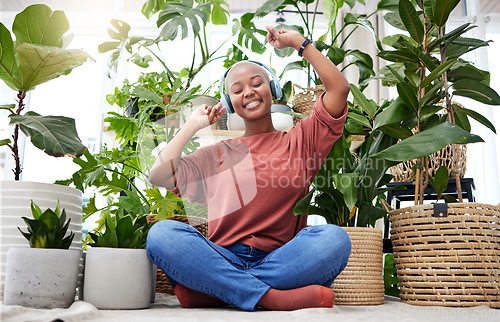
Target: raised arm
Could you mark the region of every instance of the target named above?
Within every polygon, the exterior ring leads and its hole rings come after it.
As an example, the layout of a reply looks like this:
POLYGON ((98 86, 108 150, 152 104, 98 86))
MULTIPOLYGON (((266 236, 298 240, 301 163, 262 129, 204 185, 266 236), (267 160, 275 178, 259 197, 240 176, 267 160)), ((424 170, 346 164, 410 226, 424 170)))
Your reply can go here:
POLYGON ((150 183, 156 186, 166 187, 167 189, 171 189, 175 188, 176 182, 175 174, 177 170, 182 152, 188 142, 195 134, 199 130, 214 123, 221 118, 226 109, 220 102, 213 106, 202 105, 195 109, 187 121, 175 136, 160 153, 151 170, 149 176, 150 183))
MULTIPOLYGON (((326 93, 323 98, 323 104, 326 111, 334 117, 340 117, 345 107, 350 88, 350 84, 335 65, 311 44, 306 46, 302 52, 303 56, 312 66, 322 81, 325 87, 326 93)), ((266 26, 268 33, 267 38, 269 43, 274 47, 279 49, 292 47, 299 51, 306 38, 296 31, 282 29, 278 31, 274 27, 266 26)))

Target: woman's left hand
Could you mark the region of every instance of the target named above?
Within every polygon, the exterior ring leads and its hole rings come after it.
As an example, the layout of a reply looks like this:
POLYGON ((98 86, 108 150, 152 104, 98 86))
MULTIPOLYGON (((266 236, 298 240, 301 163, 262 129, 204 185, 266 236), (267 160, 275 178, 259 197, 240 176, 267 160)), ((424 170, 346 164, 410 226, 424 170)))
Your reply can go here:
POLYGON ((274 47, 278 49, 289 48, 287 47, 292 47, 298 50, 305 39, 300 33, 294 30, 287 30, 282 27, 279 31, 271 26, 266 26, 266 30, 268 31, 267 38, 268 42, 274 47))

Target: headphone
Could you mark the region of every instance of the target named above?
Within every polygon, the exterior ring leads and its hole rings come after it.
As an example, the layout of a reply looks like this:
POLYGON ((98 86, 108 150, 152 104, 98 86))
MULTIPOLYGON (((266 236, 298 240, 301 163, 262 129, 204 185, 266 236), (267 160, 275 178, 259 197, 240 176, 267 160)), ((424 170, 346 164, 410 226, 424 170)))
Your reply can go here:
MULTIPOLYGON (((247 60, 247 62, 251 62, 256 64, 262 67, 268 71, 271 75, 273 79, 270 82, 270 87, 271 93, 274 99, 280 99, 283 95, 281 86, 278 78, 272 70, 271 68, 257 61, 247 60)), ((230 114, 235 113, 234 108, 230 100, 229 94, 224 93, 224 83, 228 73, 234 65, 227 69, 221 78, 220 83, 220 90, 221 100, 222 106, 227 106, 227 113, 230 114)))

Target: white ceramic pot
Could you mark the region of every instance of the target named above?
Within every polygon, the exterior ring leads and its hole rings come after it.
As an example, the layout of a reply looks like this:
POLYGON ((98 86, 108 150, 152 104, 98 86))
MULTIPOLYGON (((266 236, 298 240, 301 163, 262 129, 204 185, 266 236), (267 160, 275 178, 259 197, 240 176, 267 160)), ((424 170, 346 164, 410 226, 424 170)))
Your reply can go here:
MULTIPOLYGON (((7 252, 10 247, 30 247, 28 242, 17 229, 19 226, 23 231, 27 231, 26 224, 21 217, 32 218, 30 206, 32 199, 43 211, 48 208, 55 209, 59 198, 60 208, 66 210, 67 218, 71 219, 69 230, 75 232, 75 237, 69 249, 81 251, 82 247, 81 237, 82 225, 82 195, 81 191, 74 188, 59 185, 33 182, 15 181, 0 181, 0 221, 1 225, 0 236, 0 257, 4 264, 3 259, 7 257, 7 252)), ((5 266, 1 264, 0 269, 0 299, 3 298, 5 266)), ((83 275, 83 258, 80 258, 79 269, 79 274, 80 280, 83 275)))
POLYGON ((13 247, 8 250, 5 280, 4 303, 8 305, 18 305, 37 308, 67 308, 74 302, 77 285, 79 261, 82 255, 82 251, 73 250, 13 247))
MULTIPOLYGON (((273 124, 277 131, 286 131, 290 130, 293 126, 293 117, 292 115, 280 113, 280 112, 284 112, 291 111, 290 107, 286 105, 282 104, 273 104, 271 108, 272 116, 271 114, 273 124)), ((238 114, 234 113, 232 114, 228 114, 227 119, 227 128, 230 130, 241 131, 245 130, 245 124, 243 120, 238 114)))
POLYGON ((87 249, 84 278, 83 299, 100 309, 137 309, 148 308, 151 301, 154 282, 153 275, 153 265, 149 258, 145 249, 134 249, 94 247, 87 249))

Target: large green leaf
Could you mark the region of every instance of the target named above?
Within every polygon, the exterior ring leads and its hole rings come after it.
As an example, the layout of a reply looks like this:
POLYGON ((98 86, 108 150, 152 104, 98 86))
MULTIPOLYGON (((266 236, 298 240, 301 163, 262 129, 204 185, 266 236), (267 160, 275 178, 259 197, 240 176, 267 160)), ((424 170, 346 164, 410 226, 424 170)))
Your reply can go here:
POLYGON ((266 49, 264 45, 260 42, 256 36, 257 33, 263 35, 267 34, 265 31, 257 29, 255 25, 252 20, 255 14, 251 13, 247 13, 242 16, 240 20, 235 19, 233 20, 234 24, 232 28, 233 35, 238 34, 238 44, 245 47, 251 49, 254 53, 262 54, 266 49))
POLYGON ((398 83, 397 85, 397 89, 399 96, 406 105, 412 109, 416 113, 418 113, 419 107, 418 101, 416 93, 416 89, 409 85, 405 83, 398 83))
POLYGON ((374 124, 374 129, 387 125, 391 124, 398 123, 409 118, 415 113, 411 110, 408 106, 402 102, 401 98, 398 97, 386 108, 376 116, 374 124))
POLYGON ((427 86, 433 81, 442 76, 442 74, 452 67, 455 63, 457 59, 452 59, 445 62, 445 63, 438 66, 428 75, 425 77, 421 84, 422 88, 427 86))
POLYGON ((434 8, 433 18, 432 21, 439 27, 441 27, 445 25, 452 10, 459 4, 460 0, 435 0, 436 2, 434 8))
POLYGON ((429 43, 427 47, 427 52, 431 52, 432 51, 443 42, 446 45, 453 41, 460 36, 468 31, 476 26, 470 27, 470 23, 465 23, 452 31, 446 34, 441 37, 436 39, 429 43))
POLYGON ((453 67, 448 71, 447 76, 449 81, 454 82, 463 79, 473 79, 485 84, 490 84, 490 74, 488 71, 484 71, 470 64, 465 65, 457 64, 459 66, 455 68, 453 67))
POLYGON ((85 52, 81 50, 71 49, 62 49, 55 47, 51 47, 25 43, 17 47, 17 51, 20 57, 18 73, 15 74, 14 77, 19 86, 18 90, 27 91, 33 89, 35 86, 60 76, 69 74, 71 70, 83 64, 90 56, 85 52))
POLYGON ((401 19, 407 30, 412 38, 420 44, 424 43, 423 42, 424 36, 424 28, 421 20, 420 19, 419 15, 415 9, 414 5, 408 0, 400 0, 399 5, 399 12, 401 19))
POLYGON ((378 38, 374 28, 370 21, 364 16, 362 15, 358 15, 350 13, 347 13, 344 18, 344 22, 346 25, 353 24, 363 27, 365 29, 370 32, 370 33, 373 37, 378 50, 383 50, 382 44, 379 38, 378 38))
POLYGON ((484 125, 489 128, 489 129, 495 133, 496 133, 496 130, 494 125, 485 117, 479 113, 469 109, 458 107, 460 106, 454 106, 455 110, 457 113, 461 113, 467 115, 471 117, 480 123, 484 125))
POLYGON ((65 156, 78 157, 82 155, 86 148, 81 142, 77 134, 74 120, 70 118, 59 116, 41 116, 34 112, 28 112, 24 115, 11 115, 11 124, 19 123, 22 131, 25 135, 30 136, 31 142, 37 147, 49 155, 58 157, 65 156))
POLYGON ((332 179, 335 184, 335 187, 343 194, 345 203, 349 209, 353 209, 357 201, 357 187, 360 178, 358 173, 343 173, 337 174, 332 175, 332 179))
POLYGON ((229 13, 229 7, 225 0, 213 0, 211 1, 213 6, 211 12, 211 20, 214 25, 227 25, 229 13))
POLYGON ((355 100, 363 111, 369 116, 371 120, 375 120, 375 113, 376 111, 367 99, 360 89, 359 89, 353 84, 351 84, 351 92, 355 100))
POLYGON ((278 7, 282 5, 285 0, 268 0, 265 2, 256 10, 255 15, 256 17, 261 18, 276 10, 278 7))
POLYGON ((178 29, 181 28, 181 39, 187 38, 189 31, 193 32, 194 36, 197 36, 201 29, 200 19, 205 26, 209 18, 208 13, 210 13, 210 3, 203 3, 193 8, 193 0, 188 0, 179 3, 175 2, 170 2, 166 3, 163 10, 159 14, 157 22, 158 27, 165 24, 160 34, 165 38, 173 40, 177 37, 178 29))
POLYGON ((53 11, 47 6, 43 4, 37 4, 29 6, 15 17, 13 24, 12 30, 16 37, 16 47, 23 43, 38 44, 48 46, 63 47, 63 40, 62 36, 69 30, 69 23, 63 11, 53 11))
POLYGON ((438 0, 421 0, 422 2, 424 11, 430 21, 433 21, 434 14, 435 10, 436 2, 438 0))
POLYGON ((17 68, 17 64, 15 56, 14 45, 10 33, 4 25, 0 23, 0 79, 4 80, 7 85, 14 90, 18 90, 15 84, 13 76, 17 68))
POLYGON ((479 136, 471 134, 457 126, 447 121, 425 131, 421 132, 390 147, 372 156, 388 160, 401 162, 403 161, 410 160, 429 155, 440 150, 449 144, 461 144, 477 142, 484 142, 479 136))
POLYGON ((454 90, 453 94, 468 97, 475 100, 485 104, 492 105, 500 105, 500 97, 496 91, 490 87, 478 81, 471 79, 463 79, 455 82, 452 86, 454 90))

